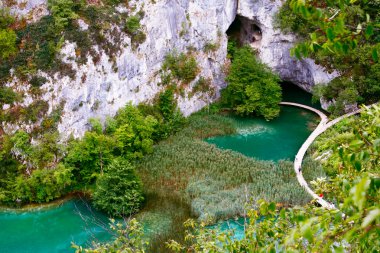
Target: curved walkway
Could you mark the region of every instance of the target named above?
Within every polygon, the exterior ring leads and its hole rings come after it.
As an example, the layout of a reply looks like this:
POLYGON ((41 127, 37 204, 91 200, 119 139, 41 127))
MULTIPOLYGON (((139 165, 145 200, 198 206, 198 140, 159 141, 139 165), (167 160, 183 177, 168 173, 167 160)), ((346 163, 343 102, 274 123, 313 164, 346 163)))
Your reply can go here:
POLYGON ((299 150, 295 158, 294 165, 294 169, 297 176, 297 179, 300 184, 312 197, 315 200, 323 207, 329 209, 337 209, 333 204, 328 202, 322 198, 317 195, 308 185, 302 174, 301 168, 302 166, 302 162, 307 150, 313 142, 318 136, 337 123, 345 118, 359 113, 363 109, 359 109, 353 112, 344 115, 333 120, 329 122, 328 117, 324 113, 319 110, 312 107, 301 104, 290 102, 281 102, 280 105, 293 106, 298 107, 312 111, 320 116, 321 120, 317 127, 309 136, 303 144, 299 150))

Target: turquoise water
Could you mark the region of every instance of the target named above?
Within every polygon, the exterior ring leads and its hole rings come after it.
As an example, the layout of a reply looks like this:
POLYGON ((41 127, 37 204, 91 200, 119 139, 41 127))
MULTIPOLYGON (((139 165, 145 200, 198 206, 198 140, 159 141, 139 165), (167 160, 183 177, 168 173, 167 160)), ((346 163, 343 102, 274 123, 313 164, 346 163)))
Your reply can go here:
MULTIPOLYGON (((208 143, 213 144, 222 149, 228 149, 239 152, 249 157, 264 160, 272 160, 277 161, 283 159, 288 159, 293 160, 300 147, 317 125, 320 119, 314 113, 300 108, 285 106, 281 106, 281 111, 280 116, 276 119, 268 122, 260 118, 234 118, 236 124, 239 132, 235 135, 221 136, 205 139, 208 143)), ((321 110, 320 103, 314 104, 311 101, 312 96, 294 85, 289 83, 283 83, 283 101, 301 103, 321 110)), ((234 231, 234 239, 241 240, 244 236, 244 219, 241 218, 236 220, 232 219, 220 222, 215 225, 209 227, 212 229, 218 229, 221 231, 234 231)))
POLYGON ((24 212, 0 212, 0 252, 9 253, 48 253, 75 252, 71 247, 71 242, 81 245, 89 245, 93 240, 104 241, 111 238, 111 234, 107 231, 108 227, 108 218, 100 213, 92 209, 86 202, 78 200, 71 200, 58 207, 49 208, 44 210, 24 212))
POLYGON ((220 222, 214 225, 210 226, 208 226, 208 228, 213 229, 217 229, 220 231, 232 231, 233 233, 233 238, 239 240, 243 239, 245 231, 244 230, 244 224, 246 224, 250 221, 243 219, 245 218, 240 218, 238 219, 230 219, 226 221, 220 222))
POLYGON ((223 136, 219 136, 206 139, 207 143, 214 144, 221 149, 230 149, 241 153, 247 156, 262 160, 272 160, 277 161, 281 159, 288 159, 293 160, 298 150, 318 123, 319 119, 315 114, 306 110, 294 107, 285 106, 281 106, 281 112, 279 117, 271 121, 266 121, 261 118, 234 118, 238 129, 238 133, 233 135, 223 136))

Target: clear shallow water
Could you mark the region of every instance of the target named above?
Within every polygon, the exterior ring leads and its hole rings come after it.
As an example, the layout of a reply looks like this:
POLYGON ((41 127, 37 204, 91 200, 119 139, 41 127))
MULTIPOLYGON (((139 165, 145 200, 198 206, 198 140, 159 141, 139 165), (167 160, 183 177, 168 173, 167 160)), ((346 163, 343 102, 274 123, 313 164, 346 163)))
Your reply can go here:
POLYGON ((281 112, 279 117, 269 122, 261 118, 234 118, 238 129, 238 133, 234 135, 223 136, 219 136, 206 139, 207 143, 214 144, 220 148, 233 150, 241 153, 247 156, 262 160, 272 160, 277 161, 283 159, 288 159, 293 160, 298 150, 318 123, 319 118, 313 113, 303 109, 287 106, 281 106, 281 112))
POLYGON ((246 222, 245 219, 244 218, 240 218, 236 220, 235 219, 231 219, 226 221, 220 222, 214 225, 208 227, 208 228, 213 229, 217 229, 220 231, 232 231, 233 233, 233 238, 239 240, 243 239, 244 237, 244 224, 249 221, 247 220, 246 222))
POLYGON ((108 225, 108 218, 102 214, 90 208, 87 203, 79 200, 71 200, 58 207, 43 209, 38 211, 20 212, 6 212, 0 211, 0 253, 50 253, 75 252, 71 247, 71 242, 81 245, 89 245, 93 240, 105 241, 111 238, 111 234, 107 231, 108 225))

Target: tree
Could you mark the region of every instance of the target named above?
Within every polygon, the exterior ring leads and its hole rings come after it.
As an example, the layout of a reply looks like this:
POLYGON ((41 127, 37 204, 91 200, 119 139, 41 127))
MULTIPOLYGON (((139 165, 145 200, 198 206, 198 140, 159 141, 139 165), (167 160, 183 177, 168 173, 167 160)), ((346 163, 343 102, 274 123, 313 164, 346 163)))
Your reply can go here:
POLYGON ((141 158, 144 154, 153 152, 153 135, 156 131, 157 121, 153 116, 148 116, 144 117, 138 109, 131 104, 127 104, 124 108, 120 109, 116 117, 117 127, 114 134, 116 141, 117 146, 120 152, 128 158, 133 159, 137 158, 141 158))
POLYGON ((134 167, 126 160, 118 158, 112 161, 110 165, 106 167, 104 174, 99 176, 93 196, 93 202, 96 207, 115 217, 126 216, 136 212, 139 208, 144 198, 142 194, 142 185, 140 180, 136 175, 134 167))
POLYGON ((112 137, 105 135, 101 133, 91 132, 86 132, 84 136, 81 140, 74 140, 70 142, 67 155, 64 160, 67 164, 75 168, 73 172, 75 174, 76 180, 80 183, 90 184, 94 182, 97 176, 102 173, 104 169, 110 162, 114 157, 113 153, 115 148, 115 142, 112 137))
POLYGON ((280 78, 271 72, 264 64, 260 63, 256 60, 251 48, 249 46, 245 46, 236 50, 229 75, 227 77, 228 86, 222 91, 222 102, 226 105, 234 109, 238 114, 247 115, 254 113, 263 117, 268 120, 272 119, 279 115, 280 109, 279 104, 281 101, 281 88, 279 84, 280 78))

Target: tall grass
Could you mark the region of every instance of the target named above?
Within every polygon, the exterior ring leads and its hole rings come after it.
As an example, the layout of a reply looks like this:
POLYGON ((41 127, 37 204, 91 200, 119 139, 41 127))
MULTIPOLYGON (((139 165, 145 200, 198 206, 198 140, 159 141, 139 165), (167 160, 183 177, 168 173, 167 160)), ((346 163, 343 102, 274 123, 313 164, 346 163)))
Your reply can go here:
POLYGON ((303 205, 311 199, 298 184, 293 168, 293 164, 288 161, 281 161, 277 163, 266 161, 260 161, 249 158, 239 153, 228 150, 222 150, 201 140, 204 138, 217 135, 231 134, 236 131, 233 119, 218 115, 205 115, 199 114, 190 117, 188 125, 175 135, 157 145, 153 154, 145 156, 138 165, 138 170, 146 188, 152 191, 159 191, 169 195, 175 194, 191 206, 192 214, 203 220, 207 217, 213 221, 244 215, 245 203, 253 203, 258 199, 263 198, 269 201, 275 201, 284 205, 303 205))

